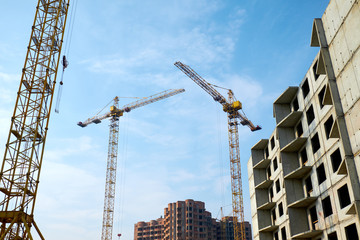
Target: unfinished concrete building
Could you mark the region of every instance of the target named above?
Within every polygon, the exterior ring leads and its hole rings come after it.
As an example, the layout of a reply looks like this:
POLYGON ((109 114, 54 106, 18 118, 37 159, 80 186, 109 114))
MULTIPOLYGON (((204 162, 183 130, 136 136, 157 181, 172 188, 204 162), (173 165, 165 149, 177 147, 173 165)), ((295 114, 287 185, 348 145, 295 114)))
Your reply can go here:
POLYGON ((320 48, 318 53, 298 87, 289 87, 276 99, 273 105, 276 127, 269 139, 263 139, 253 146, 248 164, 253 233, 255 240, 315 239, 324 239, 333 240, 337 239, 358 240, 360 227, 359 221, 360 179, 360 57, 359 49, 360 43, 360 0, 331 0, 322 18, 314 20, 311 38, 311 46, 320 48))

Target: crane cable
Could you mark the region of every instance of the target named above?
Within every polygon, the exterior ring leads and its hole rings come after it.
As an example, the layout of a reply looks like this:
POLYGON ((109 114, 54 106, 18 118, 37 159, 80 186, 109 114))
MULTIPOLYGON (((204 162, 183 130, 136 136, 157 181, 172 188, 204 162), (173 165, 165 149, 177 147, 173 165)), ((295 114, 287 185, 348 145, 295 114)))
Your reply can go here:
POLYGON ((66 68, 68 67, 69 63, 66 56, 69 56, 69 51, 71 43, 73 30, 75 19, 77 7, 78 0, 73 0, 72 8, 72 12, 70 15, 69 21, 70 23, 70 27, 68 28, 65 46, 64 49, 65 54, 63 55, 61 63, 62 63, 62 72, 60 84, 57 96, 56 104, 55 108, 55 112, 58 113, 59 113, 59 109, 62 92, 63 83, 64 73, 66 68))

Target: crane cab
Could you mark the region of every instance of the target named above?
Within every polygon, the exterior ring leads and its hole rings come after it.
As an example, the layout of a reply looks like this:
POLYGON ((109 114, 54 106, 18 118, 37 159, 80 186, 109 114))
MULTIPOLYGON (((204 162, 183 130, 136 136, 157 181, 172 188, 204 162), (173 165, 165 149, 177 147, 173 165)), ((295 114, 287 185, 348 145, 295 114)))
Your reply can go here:
POLYGON ((232 107, 234 110, 238 110, 242 109, 242 103, 240 101, 236 101, 232 103, 232 107))
POLYGON ((123 111, 118 109, 114 106, 111 106, 110 108, 110 112, 111 116, 114 116, 119 117, 123 116, 123 111))
POLYGON ((240 101, 236 101, 232 103, 231 104, 227 103, 223 105, 223 111, 226 112, 230 113, 231 112, 235 112, 241 109, 242 109, 242 103, 240 101))

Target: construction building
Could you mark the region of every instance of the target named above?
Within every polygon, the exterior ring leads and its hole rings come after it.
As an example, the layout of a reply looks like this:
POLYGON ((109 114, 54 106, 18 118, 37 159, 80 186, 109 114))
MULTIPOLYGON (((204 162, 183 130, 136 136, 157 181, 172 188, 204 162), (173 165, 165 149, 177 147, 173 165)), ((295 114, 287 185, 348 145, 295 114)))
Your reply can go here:
POLYGON ((253 231, 255 240, 318 239, 337 240, 335 239, 358 240, 360 227, 359 217, 360 183, 360 71, 360 5, 358 0, 331 0, 322 17, 314 20, 311 38, 311 47, 318 47, 319 51, 298 87, 289 87, 275 100, 273 107, 276 126, 269 139, 262 139, 252 147, 248 165, 253 231))
POLYGON ((139 222, 135 224, 134 231, 134 239, 137 240, 144 240, 148 239, 155 240, 162 240, 164 237, 164 219, 161 217, 156 220, 152 220, 149 222, 139 222))
MULTIPOLYGON (((233 240, 234 233, 232 217, 224 217, 220 222, 212 217, 210 212, 206 211, 204 202, 188 199, 184 201, 178 201, 174 203, 169 203, 167 208, 164 209, 164 218, 160 218, 149 222, 139 222, 134 225, 134 240, 154 240, 158 239, 173 240, 233 240)), ((246 240, 251 240, 251 226, 248 222, 244 222, 245 230, 246 240)))
POLYGON ((195 201, 191 199, 188 199, 184 201, 178 201, 175 203, 169 203, 167 208, 164 209, 164 213, 165 219, 164 223, 165 235, 165 240, 182 239, 214 239, 216 236, 216 231, 214 231, 213 224, 214 222, 211 216, 211 213, 205 210, 205 203, 200 201, 195 201))
MULTIPOLYGON (((233 217, 234 216, 226 216, 222 218, 220 222, 217 223, 218 229, 217 231, 218 235, 218 240, 233 240, 234 238, 234 229, 233 222, 234 224, 233 217)), ((244 224, 245 236, 245 240, 252 240, 251 228, 251 224, 248 222, 246 221, 242 224, 244 224)), ((241 223, 237 222, 238 225, 241 225, 239 224, 241 223)))

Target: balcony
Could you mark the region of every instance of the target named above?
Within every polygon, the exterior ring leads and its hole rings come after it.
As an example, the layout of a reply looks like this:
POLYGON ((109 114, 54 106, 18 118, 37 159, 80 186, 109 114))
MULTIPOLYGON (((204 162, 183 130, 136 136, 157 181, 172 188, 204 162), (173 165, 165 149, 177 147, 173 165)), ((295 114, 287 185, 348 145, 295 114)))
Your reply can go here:
POLYGON ((282 152, 297 152, 303 147, 307 140, 307 138, 301 137, 300 138, 296 138, 289 143, 280 150, 282 152))
POLYGON ((259 210, 269 210, 273 208, 274 206, 275 208, 276 203, 274 202, 268 202, 262 205, 257 208, 259 210))
POLYGON ((292 203, 288 205, 288 208, 306 208, 310 206, 312 204, 317 200, 317 197, 305 197, 292 203))
POLYGON ((293 236, 292 235, 292 239, 311 239, 316 237, 322 234, 324 232, 321 230, 311 230, 307 231, 304 232, 300 233, 299 233, 293 236))
POLYGON ((300 111, 295 111, 293 112, 292 112, 288 115, 280 122, 277 125, 277 127, 281 127, 285 128, 285 127, 289 128, 291 127, 295 127, 295 126, 299 121, 302 115, 302 112, 300 111))
POLYGON ((273 232, 279 228, 279 226, 277 225, 270 225, 268 226, 267 226, 261 229, 259 229, 259 232, 273 232))
POLYGON ((273 111, 276 122, 278 124, 291 113, 291 105, 290 107, 291 102, 295 97, 297 93, 299 88, 297 87, 290 87, 282 93, 275 101, 273 105, 273 111))
POLYGON ((256 164, 252 167, 256 169, 261 169, 261 168, 265 169, 266 168, 270 165, 271 161, 271 159, 263 159, 261 160, 256 164))
MULTIPOLYGON (((268 144, 268 139, 261 139, 259 142, 254 145, 251 149, 251 153, 252 163, 253 167, 258 166, 258 164, 261 162, 263 162, 264 158, 266 159, 264 152, 268 144)), ((259 166, 261 167, 262 165, 261 163, 259 166)))
POLYGON ((257 185, 256 187, 255 185, 255 189, 264 189, 268 188, 273 184, 273 180, 267 179, 257 185))
POLYGON ((298 168, 291 172, 285 176, 283 177, 286 179, 301 179, 306 176, 309 172, 311 172, 312 167, 310 166, 302 166, 298 168))

